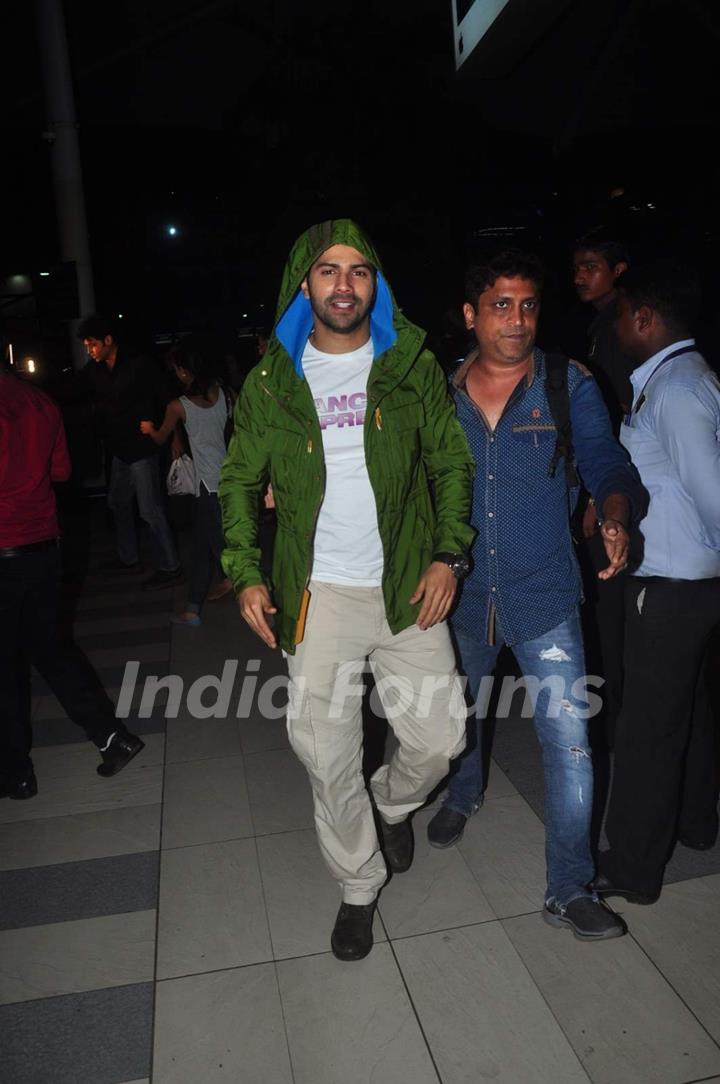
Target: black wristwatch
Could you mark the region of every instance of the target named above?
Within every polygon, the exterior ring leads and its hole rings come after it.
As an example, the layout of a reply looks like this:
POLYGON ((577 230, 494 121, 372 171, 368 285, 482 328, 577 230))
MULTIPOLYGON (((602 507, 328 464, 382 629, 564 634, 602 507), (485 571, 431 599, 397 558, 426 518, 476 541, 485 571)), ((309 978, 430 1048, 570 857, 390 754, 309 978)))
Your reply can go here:
POLYGON ((460 554, 445 552, 440 552, 433 556, 433 561, 446 563, 458 581, 463 578, 468 574, 470 568, 470 562, 466 557, 460 554))

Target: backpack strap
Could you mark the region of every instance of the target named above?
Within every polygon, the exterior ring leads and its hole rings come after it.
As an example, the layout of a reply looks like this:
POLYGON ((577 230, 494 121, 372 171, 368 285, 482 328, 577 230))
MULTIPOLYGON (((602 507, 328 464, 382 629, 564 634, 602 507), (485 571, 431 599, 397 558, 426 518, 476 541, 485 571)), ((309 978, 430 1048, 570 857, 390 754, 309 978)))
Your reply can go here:
POLYGON ((554 478, 560 459, 564 459, 566 481, 569 488, 575 488, 581 483, 575 468, 568 384, 568 358, 559 354, 546 354, 545 359, 546 370, 545 385, 546 397, 557 432, 556 443, 549 469, 549 476, 554 478))

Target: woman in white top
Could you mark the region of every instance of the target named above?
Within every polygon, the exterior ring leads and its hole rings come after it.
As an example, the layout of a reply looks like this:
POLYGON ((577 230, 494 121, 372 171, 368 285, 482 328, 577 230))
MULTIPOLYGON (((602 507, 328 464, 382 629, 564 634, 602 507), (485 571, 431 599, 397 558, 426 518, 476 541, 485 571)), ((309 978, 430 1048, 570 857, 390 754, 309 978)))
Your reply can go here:
MULTIPOLYGON (((142 421, 139 428, 160 445, 175 433, 179 421, 184 423, 193 459, 196 483, 193 523, 193 550, 189 597, 185 610, 172 618, 174 623, 197 627, 201 622, 200 614, 213 572, 220 568, 220 555, 224 545, 220 508, 217 493, 220 471, 226 453, 225 426, 232 407, 231 393, 222 387, 212 374, 210 363, 192 335, 172 349, 169 359, 186 393, 169 403, 162 425, 157 430, 151 421, 142 421)), ((233 587, 228 579, 223 579, 212 594, 216 599, 233 587)), ((182 447, 177 441, 173 447, 174 459, 181 454, 182 447)))

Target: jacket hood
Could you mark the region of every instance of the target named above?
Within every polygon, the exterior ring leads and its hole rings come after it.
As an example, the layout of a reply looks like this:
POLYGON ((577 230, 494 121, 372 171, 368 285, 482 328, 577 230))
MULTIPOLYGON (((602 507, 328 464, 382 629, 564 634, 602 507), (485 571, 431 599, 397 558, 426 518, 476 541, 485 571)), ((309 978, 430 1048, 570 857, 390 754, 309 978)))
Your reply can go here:
POLYGON ((298 376, 303 378, 302 357, 314 320, 310 301, 303 296, 300 286, 315 261, 331 246, 341 244, 356 248, 377 270, 376 291, 370 314, 370 328, 375 358, 391 348, 397 339, 395 320, 398 313, 393 295, 382 273, 379 259, 372 243, 356 223, 349 219, 338 219, 324 222, 313 226, 300 236, 293 246, 284 270, 277 307, 274 333, 291 358, 298 376))

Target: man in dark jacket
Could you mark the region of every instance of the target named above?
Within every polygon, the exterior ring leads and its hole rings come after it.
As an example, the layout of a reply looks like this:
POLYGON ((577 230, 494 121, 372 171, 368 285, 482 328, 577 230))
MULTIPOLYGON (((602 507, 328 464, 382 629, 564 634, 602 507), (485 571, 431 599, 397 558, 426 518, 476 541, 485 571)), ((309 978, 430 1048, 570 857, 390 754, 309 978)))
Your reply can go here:
POLYGON ((420 806, 464 744, 465 705, 445 621, 473 534, 467 523, 473 465, 440 368, 423 345, 425 335, 398 311, 372 245, 353 221, 335 220, 311 228, 295 244, 286 266, 273 334, 261 363, 247 377, 236 412, 236 425, 219 487, 227 546, 223 560, 248 625, 272 648, 279 642, 286 654, 290 673, 288 729, 292 746, 310 774, 319 844, 343 897, 330 944, 342 960, 360 959, 371 950, 374 903, 390 867, 396 874, 410 868, 413 842, 407 816, 420 806), (370 782, 383 840, 379 845, 370 797, 362 778, 361 675, 369 658, 387 714, 400 747, 370 782), (271 481, 278 520, 271 581, 263 576, 257 539, 258 500, 271 481))
POLYGON ((148 590, 161 589, 182 581, 183 575, 164 507, 164 497, 160 483, 157 445, 140 431, 140 421, 150 419, 159 424, 170 397, 150 358, 127 351, 116 339, 112 325, 103 317, 93 316, 83 320, 77 332, 87 349, 90 359, 82 374, 90 386, 101 430, 111 459, 108 505, 113 513, 118 557, 106 567, 107 571, 123 571, 137 569, 139 565, 138 543, 134 509, 136 498, 140 516, 148 524, 155 547, 158 569, 142 585, 148 590))
POLYGON ((71 718, 101 751, 102 761, 96 770, 103 776, 115 775, 142 749, 144 743, 115 718, 111 702, 94 689, 75 650, 61 648, 57 635, 57 602, 60 570, 58 526, 52 482, 67 480, 71 471, 60 411, 46 394, 7 373, 0 373, 0 702, 2 706, 2 725, 0 729, 0 796, 18 800, 33 798, 38 790, 30 755, 31 733, 24 716, 23 663, 32 662, 71 718))
MULTIPOLYGON (((599 230, 576 241, 573 257, 574 284, 579 299, 593 307, 595 314, 588 328, 585 360, 598 385, 611 419, 614 435, 618 437, 623 416, 627 413, 633 395, 628 373, 631 366, 619 343, 614 324, 617 280, 628 267, 628 254, 624 245, 599 230)), ((607 564, 594 496, 583 494, 581 499, 583 510, 580 543, 584 550, 583 568, 586 573, 586 602, 584 614, 588 636, 588 662, 606 679, 602 691, 605 733, 609 746, 613 745, 616 720, 621 708, 623 685, 624 595, 626 573, 601 581, 596 574, 607 564)))

